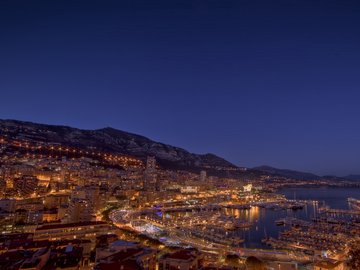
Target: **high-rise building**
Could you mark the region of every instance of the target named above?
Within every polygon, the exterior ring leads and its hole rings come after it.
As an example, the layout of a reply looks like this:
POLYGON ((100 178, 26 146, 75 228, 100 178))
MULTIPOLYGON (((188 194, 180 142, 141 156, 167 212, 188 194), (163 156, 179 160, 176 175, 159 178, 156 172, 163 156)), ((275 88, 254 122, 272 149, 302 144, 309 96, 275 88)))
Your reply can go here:
POLYGON ((155 172, 156 170, 156 158, 153 156, 149 156, 147 157, 146 166, 146 171, 151 172, 155 172))
POLYGON ((146 168, 144 173, 144 177, 143 186, 144 190, 155 191, 155 190, 159 190, 159 187, 157 179, 156 162, 156 160, 154 156, 149 156, 147 157, 146 168))
POLYGON ((205 182, 206 180, 207 175, 206 171, 202 170, 200 173, 200 181, 205 182))
POLYGON ((66 167, 63 167, 60 172, 60 184, 61 182, 64 187, 64 188, 68 188, 69 183, 70 179, 70 174, 67 169, 66 167))

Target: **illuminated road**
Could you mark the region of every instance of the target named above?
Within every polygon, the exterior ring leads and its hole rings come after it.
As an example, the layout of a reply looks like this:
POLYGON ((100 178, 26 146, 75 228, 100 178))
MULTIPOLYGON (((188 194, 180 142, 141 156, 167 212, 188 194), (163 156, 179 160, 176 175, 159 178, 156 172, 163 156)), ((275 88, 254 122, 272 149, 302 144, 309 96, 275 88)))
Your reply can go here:
POLYGON ((216 252, 218 254, 225 254, 229 252, 237 254, 244 257, 253 256, 263 259, 267 259, 283 261, 288 261, 295 260, 301 262, 307 262, 311 260, 311 258, 302 254, 296 255, 295 253, 287 251, 273 250, 258 249, 238 248, 217 243, 213 243, 200 238, 187 235, 186 230, 180 228, 173 224, 160 222, 157 220, 150 218, 141 218, 142 211, 113 210, 109 215, 113 222, 120 227, 125 226, 129 226, 140 233, 145 233, 137 229, 138 226, 132 226, 138 222, 147 223, 160 228, 167 233, 169 238, 174 241, 183 243, 184 245, 188 245, 199 249, 199 250, 216 252))

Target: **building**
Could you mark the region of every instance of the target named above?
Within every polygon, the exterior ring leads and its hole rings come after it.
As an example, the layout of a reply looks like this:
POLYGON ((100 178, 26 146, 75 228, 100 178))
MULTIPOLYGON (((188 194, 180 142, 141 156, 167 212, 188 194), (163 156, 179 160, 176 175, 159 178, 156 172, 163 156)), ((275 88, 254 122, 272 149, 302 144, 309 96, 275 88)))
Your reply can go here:
POLYGON ((89 203, 89 208, 90 206, 93 212, 94 212, 100 209, 101 204, 99 199, 100 193, 100 189, 98 185, 87 185, 85 186, 77 187, 71 194, 71 199, 78 199, 87 200, 89 203))
POLYGON ((39 180, 36 177, 28 175, 23 175, 22 177, 15 179, 14 180, 14 188, 19 196, 28 196, 32 194, 36 191, 38 184, 39 180))
POLYGON ((138 247, 130 247, 117 252, 112 253, 112 254, 102 258, 98 260, 97 265, 93 268, 96 270, 109 270, 113 269, 134 270, 156 270, 156 251, 152 249, 148 248, 138 247))
POLYGON ((16 209, 16 200, 14 199, 1 199, 0 202, 0 208, 3 212, 4 211, 11 213, 15 211, 16 209))
POLYGON ((110 233, 112 232, 111 227, 106 222, 96 221, 89 222, 73 223, 64 224, 60 224, 44 225, 35 229, 34 236, 34 240, 48 240, 53 241, 57 240, 74 239, 87 239, 95 241, 97 236, 110 233))
POLYGON ((139 248, 141 247, 140 243, 124 241, 125 240, 117 240, 113 242, 104 247, 96 248, 96 255, 95 262, 98 263, 105 258, 108 257, 113 254, 117 253, 121 251, 125 251, 129 249, 134 249, 139 248))
POLYGON ((25 260, 24 261, 21 266, 20 269, 35 270, 42 269, 48 261, 50 257, 50 249, 48 248, 44 248, 37 250, 33 255, 32 257, 25 260))
POLYGON ((46 222, 54 222, 59 220, 59 215, 58 215, 59 213, 58 208, 51 208, 53 209, 48 209, 43 211, 43 220, 41 221, 46 222))
POLYGON ((243 188, 244 192, 251 192, 252 190, 252 184, 247 184, 246 186, 245 184, 243 188))
POLYGON ((183 249, 173 253, 164 255, 164 256, 160 258, 159 265, 159 270, 194 270, 199 269, 201 265, 201 261, 202 257, 198 251, 194 249, 183 249))
POLYGON ((148 156, 147 158, 146 165, 146 169, 148 172, 152 172, 156 171, 156 158, 153 156, 148 156))
POLYGON ((38 198, 32 198, 34 199, 29 199, 17 200, 16 205, 16 209, 24 209, 28 211, 42 211, 44 208, 42 201, 38 198))
POLYGON ((206 180, 207 175, 206 171, 202 170, 200 173, 200 180, 201 182, 205 182, 206 180))
POLYGON ((148 158, 147 156, 146 168, 144 173, 143 188, 144 190, 151 191, 159 190, 159 184, 157 180, 156 161, 155 157, 151 156, 149 156, 148 158))
POLYGON ((7 185, 5 179, 0 178, 0 193, 2 197, 6 192, 7 185))
POLYGON ((57 208, 64 204, 68 204, 69 200, 69 194, 50 194, 46 196, 44 200, 44 204, 45 208, 51 209, 53 208, 57 208))
POLYGON ((326 260, 328 261, 323 261, 315 263, 313 269, 316 270, 345 270, 347 269, 344 263, 345 262, 338 261, 334 261, 326 260))
POLYGON ((40 211, 28 211, 27 213, 27 217, 25 223, 28 224, 38 224, 43 222, 43 212, 42 210, 40 211))
POLYGON ((62 167, 60 173, 60 181, 63 185, 64 188, 67 189, 69 185, 70 177, 70 173, 68 171, 66 167, 62 167))
POLYGON ((92 211, 96 212, 97 211, 100 209, 100 189, 98 185, 94 185, 92 186, 86 186, 84 187, 85 191, 85 197, 89 202, 92 209, 92 211))
POLYGON ((71 223, 85 222, 90 221, 94 219, 93 213, 91 205, 89 201, 85 199, 72 199, 69 205, 67 213, 66 222, 71 223))
POLYGON ((180 188, 180 192, 183 194, 194 194, 198 193, 199 188, 196 186, 183 186, 180 188))
POLYGON ((298 270, 298 266, 297 262, 288 262, 276 261, 272 261, 267 263, 268 270, 298 270))

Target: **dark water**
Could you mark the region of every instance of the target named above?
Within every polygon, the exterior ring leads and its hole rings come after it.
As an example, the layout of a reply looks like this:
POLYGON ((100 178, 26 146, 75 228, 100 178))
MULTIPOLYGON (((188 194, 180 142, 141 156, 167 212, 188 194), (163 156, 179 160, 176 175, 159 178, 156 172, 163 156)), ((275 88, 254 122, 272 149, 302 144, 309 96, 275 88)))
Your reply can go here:
POLYGON ((339 188, 323 187, 318 188, 290 188, 284 189, 279 191, 279 193, 283 194, 289 199, 294 199, 294 198, 302 200, 319 200, 321 207, 323 203, 324 204, 332 208, 344 209, 348 209, 347 198, 351 197, 355 198, 360 199, 360 188, 339 188))
MULTIPOLYGON (((277 226, 275 223, 276 220, 286 217, 294 217, 309 220, 317 215, 317 204, 309 204, 304 209, 295 211, 291 210, 275 210, 253 207, 249 210, 226 210, 226 214, 233 215, 242 219, 255 223, 253 227, 249 229, 240 229, 234 233, 237 235, 245 239, 244 247, 253 248, 267 248, 261 241, 264 237, 277 237, 280 231, 281 231, 287 228, 283 226, 277 226)), ((352 197, 360 199, 360 188, 336 188, 322 187, 320 188, 290 188, 279 190, 278 193, 284 194, 288 199, 311 200, 318 200, 320 207, 326 205, 332 208, 348 209, 347 198, 352 197)))

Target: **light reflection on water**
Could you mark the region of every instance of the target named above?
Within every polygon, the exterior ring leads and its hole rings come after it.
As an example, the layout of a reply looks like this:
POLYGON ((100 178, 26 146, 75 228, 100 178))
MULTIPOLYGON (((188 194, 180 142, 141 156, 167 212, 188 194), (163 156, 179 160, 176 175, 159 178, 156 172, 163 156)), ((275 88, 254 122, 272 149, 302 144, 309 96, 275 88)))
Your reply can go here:
MULTIPOLYGON (((245 240, 243 246, 249 248, 268 248, 260 241, 266 237, 278 237, 279 232, 285 230, 286 226, 277 226, 274 221, 287 217, 293 217, 308 220, 310 220, 317 217, 318 207, 326 205, 333 208, 348 209, 347 197, 352 197, 360 199, 360 189, 356 188, 287 188, 279 191, 279 193, 283 194, 289 199, 309 200, 314 200, 319 201, 319 205, 312 203, 300 210, 278 210, 266 209, 258 207, 253 207, 250 209, 241 210, 237 209, 225 209, 221 210, 223 214, 241 219, 243 221, 255 223, 251 228, 243 229, 239 229, 231 232, 232 235, 240 237, 245 240)), ((184 216, 189 217, 193 213, 186 212, 184 213, 175 213, 171 214, 172 217, 179 216, 177 217, 184 216)))

